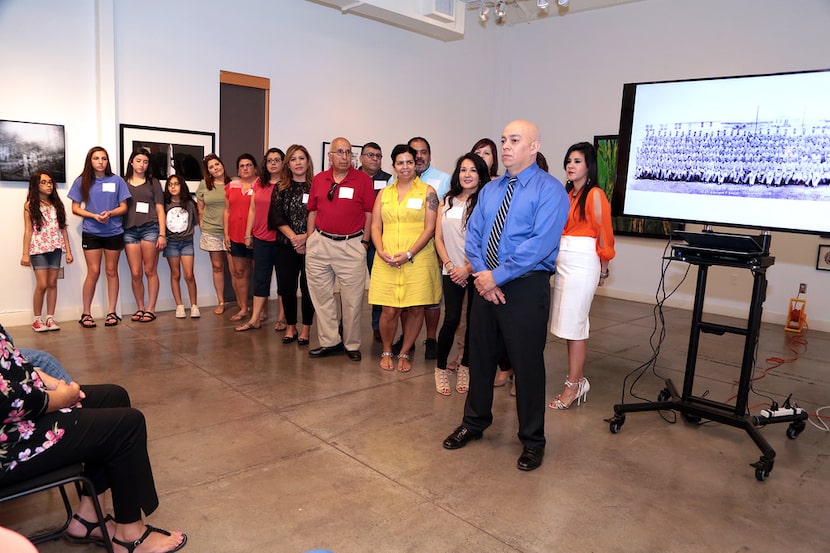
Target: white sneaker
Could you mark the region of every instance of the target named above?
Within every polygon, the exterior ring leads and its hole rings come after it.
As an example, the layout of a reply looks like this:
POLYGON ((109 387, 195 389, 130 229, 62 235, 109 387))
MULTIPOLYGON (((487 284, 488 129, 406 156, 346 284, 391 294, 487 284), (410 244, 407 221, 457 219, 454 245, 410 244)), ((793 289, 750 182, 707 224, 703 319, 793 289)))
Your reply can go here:
POLYGON ((200 318, 200 311, 198 306, 196 305, 192 305, 191 308, 190 313, 190 317, 193 318, 200 318))
POLYGON ((45 324, 43 322, 40 317, 36 317, 32 323, 32 327, 35 332, 45 332, 49 330, 45 324))
POLYGON ((46 328, 50 331, 59 331, 61 328, 54 320, 52 316, 47 316, 45 323, 46 328))
POLYGON ((186 317, 186 313, 184 305, 177 305, 175 315, 175 317, 180 319, 186 317))

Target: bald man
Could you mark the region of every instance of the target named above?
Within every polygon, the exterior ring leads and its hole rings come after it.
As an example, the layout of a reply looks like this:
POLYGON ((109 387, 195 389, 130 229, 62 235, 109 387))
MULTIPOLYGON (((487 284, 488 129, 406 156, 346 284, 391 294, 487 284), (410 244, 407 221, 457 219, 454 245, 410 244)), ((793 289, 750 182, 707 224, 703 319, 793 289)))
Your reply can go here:
POLYGON ((319 346, 308 353, 311 358, 320 358, 345 353, 351 361, 361 361, 361 334, 360 323, 365 294, 366 255, 375 195, 371 178, 365 173, 353 168, 351 145, 347 139, 339 137, 331 141, 329 156, 330 168, 315 175, 311 186, 307 206, 309 212, 307 228, 306 257, 306 270, 309 292, 316 311, 319 346), (339 284, 343 328, 342 339, 338 331, 339 320, 335 292, 335 283, 339 284))
POLYGON ((470 328, 470 386, 466 401, 462 423, 442 444, 447 449, 458 449, 479 438, 492 421, 493 382, 500 357, 506 352, 515 371, 519 428, 518 436, 524 447, 517 463, 518 470, 530 471, 540 467, 544 455, 545 377, 544 351, 550 305, 550 277, 554 272, 561 234, 567 218, 569 203, 562 183, 536 166, 536 157, 541 141, 539 129, 529 121, 517 120, 506 125, 501 138, 501 152, 506 174, 481 189, 476 207, 467 223, 466 252, 474 272, 476 293, 473 298, 470 328), (499 232, 499 220, 504 222, 499 232))

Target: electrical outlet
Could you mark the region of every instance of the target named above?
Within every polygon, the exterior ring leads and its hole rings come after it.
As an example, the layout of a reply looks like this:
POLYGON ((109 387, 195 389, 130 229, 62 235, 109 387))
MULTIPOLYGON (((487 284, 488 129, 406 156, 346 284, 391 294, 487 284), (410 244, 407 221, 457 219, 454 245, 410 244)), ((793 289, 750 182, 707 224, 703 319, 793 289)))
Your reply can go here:
POLYGON ((807 289, 807 284, 805 283, 800 283, 799 288, 799 294, 805 294, 807 289))
POLYGON ((60 267, 58 273, 58 279, 64 279, 64 267, 60 267))

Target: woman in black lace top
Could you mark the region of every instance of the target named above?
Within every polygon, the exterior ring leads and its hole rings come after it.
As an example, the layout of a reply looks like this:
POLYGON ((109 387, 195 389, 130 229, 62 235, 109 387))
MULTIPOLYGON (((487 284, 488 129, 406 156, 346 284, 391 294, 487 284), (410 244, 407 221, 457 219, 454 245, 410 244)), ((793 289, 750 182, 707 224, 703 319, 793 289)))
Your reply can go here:
POLYGON ((301 145, 294 144, 287 149, 281 182, 274 190, 269 215, 269 227, 279 231, 277 235, 278 285, 282 297, 287 324, 286 332, 283 338, 283 343, 288 344, 296 341, 300 346, 308 345, 310 328, 314 314, 314 308, 308 291, 305 268, 305 250, 308 213, 307 209, 308 195, 314 173, 312 160, 307 149, 301 145), (302 295, 302 327, 298 335, 297 322, 297 293, 298 276, 302 295))

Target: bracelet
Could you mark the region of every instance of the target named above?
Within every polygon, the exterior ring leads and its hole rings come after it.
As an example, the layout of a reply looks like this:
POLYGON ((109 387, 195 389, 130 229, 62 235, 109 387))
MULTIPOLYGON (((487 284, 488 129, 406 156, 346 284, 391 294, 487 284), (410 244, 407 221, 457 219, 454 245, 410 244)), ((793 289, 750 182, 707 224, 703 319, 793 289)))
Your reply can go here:
POLYGON ((610 274, 610 270, 606 269, 606 271, 602 272, 600 272, 600 278, 604 278, 602 279, 608 278, 608 277, 610 274))
POLYGON ((371 243, 367 240, 361 240, 361 243, 368 246, 371 243))
POLYGON ((407 251, 406 254, 407 258, 410 263, 412 263, 414 262, 413 258, 413 254, 409 251, 407 251))
POLYGON ((443 266, 447 271, 451 271, 456 267, 452 261, 450 260, 448 260, 443 266), (450 265, 449 266, 449 267, 446 266, 450 265))
POLYGON ((252 240, 253 236, 249 235, 246 235, 245 237, 244 235, 244 239, 248 239, 251 238, 252 240))

